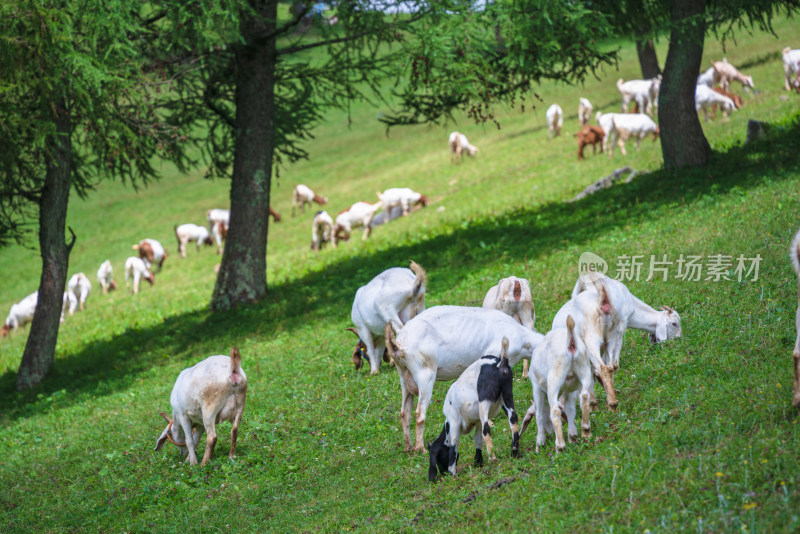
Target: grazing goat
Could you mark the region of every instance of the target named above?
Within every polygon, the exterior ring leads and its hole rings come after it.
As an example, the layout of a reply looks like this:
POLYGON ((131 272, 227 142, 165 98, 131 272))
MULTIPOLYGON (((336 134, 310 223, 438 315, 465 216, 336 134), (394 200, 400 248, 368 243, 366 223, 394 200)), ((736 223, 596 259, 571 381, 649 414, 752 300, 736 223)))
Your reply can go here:
POLYGON ((38 291, 27 296, 19 302, 12 305, 6 320, 0 331, 0 336, 4 337, 8 336, 9 332, 13 328, 15 332, 22 326, 32 321, 38 301, 38 291))
POLYGON ((460 435, 474 430, 475 455, 474 466, 479 467, 483 466, 482 447, 485 441, 490 461, 495 459, 490 429, 493 425, 491 420, 502 407, 507 415, 512 435, 511 457, 518 457, 520 429, 513 399, 513 373, 508 360, 508 339, 504 337, 500 356, 487 355, 472 363, 448 389, 443 408, 445 419, 443 430, 436 440, 428 445, 430 461, 428 477, 431 482, 435 481, 440 473, 444 474, 448 472, 455 477, 460 435))
POLYGON ((712 62, 712 66, 714 67, 714 82, 720 86, 724 91, 729 91, 730 82, 735 80, 740 82, 744 86, 754 88, 753 80, 751 76, 746 76, 740 72, 731 64, 724 59, 723 61, 712 62))
POLYGON ((324 244, 331 240, 331 237, 334 223, 327 211, 319 211, 314 216, 312 220, 312 233, 311 250, 315 251, 319 251, 324 244))
POLYGON ((230 219, 230 211, 226 209, 212 209, 207 211, 207 218, 209 225, 209 229, 211 232, 217 245, 217 254, 222 254, 222 243, 226 237, 230 219))
POLYGON ((275 223, 281 222, 281 215, 270 206, 269 207, 268 214, 273 217, 275 223))
POLYGON ((147 268, 151 269, 154 264, 157 264, 160 271, 163 266, 163 264, 168 255, 161 244, 157 241, 153 239, 144 239, 138 244, 132 246, 132 249, 138 251, 138 256, 145 261, 147 268))
MULTIPOLYGON (((532 299, 529 282, 525 279, 512 276, 499 280, 497 285, 490 288, 485 297, 482 306, 483 308, 500 310, 510 316, 522 325, 535 331, 535 309, 532 299)), ((528 360, 523 360, 523 367, 522 378, 528 378, 528 360)))
POLYGON ((583 97, 579 99, 578 116, 579 120, 582 125, 587 125, 590 121, 591 115, 593 108, 591 102, 587 99, 583 97))
POLYGON ((600 145, 601 154, 603 151, 603 142, 605 135, 603 128, 599 126, 594 126, 586 124, 580 131, 572 136, 578 138, 578 160, 584 160, 583 150, 586 145, 591 145, 593 148, 593 154, 596 154, 598 142, 600 145))
POLYGON ((590 399, 594 384, 591 365, 586 354, 586 347, 580 336, 576 334, 576 325, 574 319, 568 314, 565 328, 555 328, 548 333, 535 351, 532 359, 530 380, 532 385, 533 401, 523 420, 522 428, 523 432, 535 413, 537 428, 536 453, 545 442, 547 434, 556 433, 556 452, 561 452, 566 448, 561 419, 562 413, 559 398, 565 398, 564 411, 567 417, 569 442, 577 441, 577 429, 575 423, 575 410, 576 400, 580 398, 582 436, 587 438, 591 436, 590 416, 590 399))
POLYGON ((608 148, 608 155, 612 158, 615 141, 619 147, 622 154, 626 156, 625 143, 629 137, 633 136, 636 140, 636 148, 639 149, 641 140, 647 136, 652 134, 655 142, 658 138, 660 133, 659 128, 651 118, 644 114, 619 114, 612 118, 613 127, 609 135, 608 148))
POLYGON ((379 274, 368 283, 357 290, 351 312, 351 319, 356 328, 347 328, 358 336, 359 340, 353 354, 353 360, 356 371, 363 365, 362 354, 364 349, 370 364, 370 374, 377 374, 385 349, 385 329, 388 322, 398 332, 406 322, 425 310, 426 273, 418 264, 412 261, 409 268, 391 268, 379 274))
POLYGON ((70 300, 69 314, 73 315, 76 309, 79 305, 81 311, 85 311, 85 302, 91 291, 91 283, 87 276, 81 272, 72 276, 69 280, 67 286, 67 292, 71 295, 70 300))
POLYGON ((107 294, 109 291, 117 289, 117 284, 112 277, 112 266, 110 260, 107 260, 102 263, 97 272, 97 279, 101 286, 104 294, 107 294))
POLYGON ((366 240, 369 236, 371 232, 370 222, 382 205, 380 201, 374 204, 370 204, 366 202, 357 202, 347 209, 339 213, 334 222, 331 240, 332 246, 336 247, 339 240, 349 240, 353 228, 364 226, 364 232, 361 240, 366 240))
POLYGON ((654 78, 645 80, 630 80, 626 82, 622 79, 617 80, 617 86, 622 98, 621 113, 627 113, 630 102, 635 102, 639 110, 649 115, 653 115, 654 111, 657 112, 658 106, 658 97, 660 89, 661 77, 660 75, 654 78))
MULTIPOLYGON (((597 288, 596 292, 582 292, 563 305, 557 313, 553 321, 552 329, 564 328, 568 330, 568 318, 571 317, 575 323, 574 334, 581 339, 586 348, 586 354, 591 365, 593 373, 598 376, 606 392, 608 406, 613 412, 618 404, 613 385, 613 374, 610 369, 603 361, 601 351, 604 340, 606 325, 610 323, 617 312, 610 300, 604 283, 605 279, 601 278, 593 282, 597 288)), ((590 404, 596 405, 592 390, 590 397, 590 404)))
MULTIPOLYGON (((734 103, 736 109, 741 109, 744 105, 743 101, 740 96, 733 94, 722 89, 718 87, 712 87, 712 90, 717 93, 731 99, 734 103)), ((716 113, 716 103, 712 107, 712 113, 716 113)))
MULTIPOLYGON (((633 295, 622 282, 603 276, 600 281, 608 299, 613 306, 613 313, 607 314, 602 331, 601 340, 603 348, 602 361, 608 368, 613 384, 613 373, 618 370, 624 332, 628 327, 648 332, 649 341, 653 344, 683 336, 679 314, 671 308, 663 306, 661 311, 657 311, 633 295)), ((586 293, 592 293, 597 299, 597 282, 589 283, 579 277, 571 295, 574 299, 586 293)))
POLYGON ((797 335, 793 352, 793 365, 794 369, 793 390, 793 400, 792 402, 795 407, 800 409, 800 231, 798 231, 791 244, 790 255, 793 267, 798 276, 798 308, 796 314, 796 329, 797 335))
POLYGON ((212 234, 215 242, 217 246, 217 253, 218 255, 222 253, 222 244, 225 240, 227 236, 228 229, 228 225, 223 222, 214 222, 212 228, 212 234))
POLYGON ((292 216, 294 217, 296 212, 296 208, 299 207, 301 213, 304 213, 305 205, 314 202, 320 205, 326 204, 328 200, 326 197, 321 197, 308 187, 303 184, 299 184, 294 187, 293 195, 292 216))
POLYGON ((449 136, 449 144, 451 155, 451 163, 460 163, 462 156, 462 154, 465 150, 468 156, 474 157, 478 153, 479 149, 473 145, 470 144, 466 136, 460 132, 454 131, 449 136))
POLYGON ((561 107, 557 104, 552 104, 546 111, 546 120, 548 128, 548 137, 551 139, 560 135, 563 124, 563 112, 561 107))
POLYGON ((125 268, 125 277, 126 287, 128 287, 131 276, 133 277, 133 294, 138 294, 140 280, 143 278, 149 282, 151 286, 154 284, 155 280, 154 274, 150 272, 146 264, 142 259, 134 257, 130 257, 126 259, 125 268))
POLYGON ((175 232, 178 243, 178 251, 181 258, 186 258, 186 245, 190 242, 196 242, 196 250, 199 252, 202 243, 210 247, 214 242, 209 232, 205 227, 189 223, 175 226, 175 232))
POLYGON ((232 347, 230 357, 222 355, 211 356, 180 373, 171 392, 170 401, 173 410, 172 419, 162 412, 159 414, 166 419, 168 424, 157 440, 155 450, 159 450, 167 440, 177 446, 190 463, 194 465, 198 464, 195 449, 204 431, 207 435, 205 451, 201 465, 205 465, 211 458, 217 439, 215 424, 224 421, 230 421, 232 425, 229 458, 234 458, 239 425, 245 405, 247 389, 247 378, 241 366, 241 356, 237 347, 232 347))
POLYGON ((530 359, 535 348, 544 336, 518 323, 511 317, 498 310, 455 306, 438 306, 428 309, 407 322, 395 339, 391 325, 386 325, 386 349, 395 360, 401 386, 402 398, 400 415, 404 435, 405 451, 424 451, 423 437, 427 409, 431 400, 435 380, 453 380, 475 361, 501 347, 503 336, 509 339, 509 362, 512 367, 521 359, 530 359), (416 436, 412 447, 410 431, 412 395, 419 394, 416 410, 416 436))
POLYGON ((785 78, 785 90, 790 90, 790 86, 794 83, 792 79, 792 75, 800 76, 800 49, 791 49, 791 47, 786 47, 782 52, 783 65, 785 78))
POLYGON ((718 105, 722 108, 724 118, 729 116, 730 112, 737 109, 734 100, 704 85, 697 85, 695 93, 695 106, 697 111, 703 111, 706 122, 709 122, 709 110, 713 110, 718 105))
POLYGON ((426 196, 414 191, 409 188, 393 188, 385 190, 383 193, 376 193, 382 204, 384 210, 391 210, 397 206, 401 207, 403 216, 407 216, 411 211, 414 205, 419 205, 424 208, 428 205, 428 200, 426 196))
POLYGON ((596 115, 596 120, 605 134, 602 141, 602 151, 606 151, 608 148, 608 139, 614 127, 613 118, 623 114, 611 113, 602 114, 599 110, 596 115))

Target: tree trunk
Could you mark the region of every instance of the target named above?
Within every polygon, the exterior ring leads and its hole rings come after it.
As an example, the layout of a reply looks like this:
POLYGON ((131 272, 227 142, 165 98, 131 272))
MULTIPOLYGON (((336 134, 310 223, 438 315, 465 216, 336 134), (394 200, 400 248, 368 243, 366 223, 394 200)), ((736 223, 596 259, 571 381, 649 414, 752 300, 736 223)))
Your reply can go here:
POLYGON ((649 79, 654 78, 661 73, 655 48, 653 39, 644 40, 640 39, 636 41, 636 48, 641 69, 643 79, 649 79))
POLYGON ((266 261, 271 170, 274 147, 274 101, 275 39, 258 39, 274 31, 278 0, 268 0, 255 3, 255 16, 242 22, 242 32, 246 42, 236 50, 236 108, 235 153, 230 198, 230 225, 222 260, 211 303, 212 310, 227 309, 263 298, 267 294, 266 261))
POLYGON ((694 99, 696 82, 702 58, 705 29, 704 13, 706 0, 670 0, 672 29, 670 35, 670 43, 660 90, 658 112, 662 150, 665 168, 672 169, 688 166, 702 166, 707 163, 710 153, 710 146, 704 135, 695 107, 694 99))
POLYGON ((17 377, 16 386, 18 390, 30 388, 41 382, 51 369, 53 364, 68 269, 69 253, 75 240, 74 233, 71 245, 65 244, 65 230, 67 210, 71 181, 71 122, 68 110, 63 99, 56 103, 53 118, 56 134, 48 137, 49 159, 46 166, 45 181, 39 205, 39 241, 42 260, 42 272, 38 294, 38 301, 17 377))

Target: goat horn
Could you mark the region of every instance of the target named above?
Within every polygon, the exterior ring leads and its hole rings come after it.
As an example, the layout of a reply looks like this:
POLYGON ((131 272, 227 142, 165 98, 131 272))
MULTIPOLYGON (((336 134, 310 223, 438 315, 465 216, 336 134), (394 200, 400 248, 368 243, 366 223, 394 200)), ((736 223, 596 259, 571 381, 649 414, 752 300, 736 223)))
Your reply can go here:
POLYGON ((169 423, 173 421, 163 412, 159 412, 159 414, 169 423))

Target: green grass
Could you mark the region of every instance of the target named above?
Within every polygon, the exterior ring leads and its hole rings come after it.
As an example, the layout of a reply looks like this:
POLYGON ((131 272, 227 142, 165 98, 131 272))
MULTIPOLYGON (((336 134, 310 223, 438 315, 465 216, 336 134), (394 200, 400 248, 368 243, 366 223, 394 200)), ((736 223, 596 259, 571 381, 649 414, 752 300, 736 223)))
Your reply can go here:
MULTIPOLYGON (((618 108, 617 78, 639 77, 634 51, 626 46, 620 68, 580 87, 547 84, 538 91, 545 101, 534 110, 500 112, 502 129, 462 121, 454 127, 417 127, 384 131, 374 118, 382 111, 362 104, 353 108, 354 127, 346 128, 346 113, 331 113, 308 148, 312 159, 283 169, 273 183, 273 204, 285 221, 270 226, 268 268, 270 295, 263 303, 233 312, 211 314, 207 309, 218 259, 210 248, 178 259, 172 227, 183 222, 203 223, 206 208, 227 206, 227 182, 202 180, 200 171, 183 176, 165 165, 161 182, 139 192, 109 180, 86 200, 72 198, 68 223, 78 235, 69 270, 93 276, 101 261, 111 258, 118 282, 131 245, 146 236, 160 239, 172 253, 154 287, 145 286, 136 298, 122 290, 103 297, 96 284, 85 311, 68 318, 61 328, 54 371, 43 385, 25 394, 13 391, 26 330, 0 342, 0 531, 137 531, 449 530, 787 532, 800 530, 799 417, 791 402, 796 281, 787 258, 788 243, 798 225, 800 128, 796 95, 785 102, 779 53, 786 40, 758 34, 740 36, 726 57, 754 77, 759 94, 743 94, 747 106, 728 121, 703 124, 716 155, 705 169, 669 173, 662 171, 660 146, 647 142, 627 156, 576 158, 577 101, 584 94, 603 112, 618 108), (757 281, 638 281, 627 285, 653 306, 670 305, 681 313, 684 337, 655 347, 635 331, 626 335, 617 382, 619 413, 594 412, 591 439, 555 456, 552 438, 540 454, 533 453, 534 430, 521 437, 521 459, 510 459, 510 437, 501 416, 495 427, 498 461, 473 470, 471 440, 463 439, 459 478, 427 483, 427 456, 404 454, 398 416, 400 395, 395 371, 385 366, 375 378, 352 370, 349 312, 355 290, 385 268, 417 260, 429 273, 427 304, 477 305, 496 280, 511 273, 531 279, 539 330, 544 332, 575 284, 578 256, 589 249, 614 264, 623 255, 727 255, 762 256, 757 281), (230 426, 222 423, 215 458, 204 468, 185 465, 174 447, 152 452, 164 424, 157 411, 168 411, 170 390, 180 370, 212 354, 227 353, 232 344, 240 346, 250 389, 235 462, 226 459, 230 426), (310 214, 291 218, 291 189, 302 182, 329 197, 333 213, 388 187, 409 185, 435 201, 410 217, 378 228, 367 243, 355 238, 337 249, 309 252, 310 214), (589 183, 626 164, 650 172, 577 203, 564 203, 589 183), (477 158, 451 166, 446 147, 447 133, 458 127, 482 150, 477 158), (543 110, 557 100, 568 114, 563 137, 548 142, 543 110), (775 137, 742 147, 748 118, 778 123, 775 137)), ((12 247, 0 251, 0 310, 37 288, 40 260, 34 250, 12 247)), ((427 439, 439 433, 447 384, 437 383, 428 417, 427 439)), ((516 382, 517 410, 525 411, 531 396, 530 383, 516 382)), ((719 44, 708 42, 704 62, 722 55, 719 44)), ((792 20, 775 25, 780 36, 793 35, 792 20)))

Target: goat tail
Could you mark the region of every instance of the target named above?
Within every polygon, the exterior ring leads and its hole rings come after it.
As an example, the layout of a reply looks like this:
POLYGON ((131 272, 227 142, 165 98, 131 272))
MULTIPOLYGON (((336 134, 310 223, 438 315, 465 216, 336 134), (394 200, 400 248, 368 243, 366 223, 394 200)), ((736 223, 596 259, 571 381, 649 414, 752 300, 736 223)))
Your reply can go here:
POLYGON ((574 354, 576 347, 575 335, 574 331, 575 327, 575 322, 571 315, 568 315, 567 319, 568 341, 568 348, 569 352, 574 354))
POLYGON ((617 87, 621 90, 621 88, 624 82, 624 79, 620 78, 616 83, 617 87))
POLYGON ((602 276, 592 282, 596 290, 598 297, 598 304, 601 310, 604 315, 610 315, 614 312, 614 308, 611 302, 604 282, 606 276, 602 276))
POLYGON ((233 346, 230 351, 231 369, 231 375, 235 374, 241 370, 241 355, 239 350, 237 346, 233 346))
POLYGON ((413 261, 410 261, 410 268, 416 276, 413 288, 412 293, 414 297, 418 297, 421 292, 424 292, 424 288, 427 281, 427 276, 426 272, 420 265, 413 261))
POLYGON ((792 261, 793 267, 795 271, 800 278, 800 230, 794 237, 791 246, 790 253, 790 257, 792 261))
POLYGON ((396 360, 397 355, 400 351, 400 349, 396 342, 395 335, 391 322, 387 322, 384 329, 385 337, 385 343, 386 349, 390 357, 391 358, 396 360))

